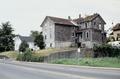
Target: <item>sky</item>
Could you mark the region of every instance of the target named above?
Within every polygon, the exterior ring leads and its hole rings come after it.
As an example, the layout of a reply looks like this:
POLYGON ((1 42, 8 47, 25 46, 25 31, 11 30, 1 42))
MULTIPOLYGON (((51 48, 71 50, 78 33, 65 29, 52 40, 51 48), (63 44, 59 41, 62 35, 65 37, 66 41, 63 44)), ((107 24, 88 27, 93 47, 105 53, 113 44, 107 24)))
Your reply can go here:
POLYGON ((13 28, 14 28, 14 32, 15 34, 19 34, 24 36, 28 36, 30 35, 30 31, 33 30, 41 31, 42 30, 40 26, 46 16, 54 16, 64 18, 68 18, 68 16, 71 16, 72 19, 78 18, 80 13, 82 15, 80 16, 91 15, 95 13, 99 13, 105 21, 107 24, 106 23, 105 28, 106 30, 114 25, 120 22, 120 0, 0 0, 0 23, 3 23, 7 21, 11 21, 9 22, 11 23, 13 28), (113 21, 113 25, 112 24, 113 21))

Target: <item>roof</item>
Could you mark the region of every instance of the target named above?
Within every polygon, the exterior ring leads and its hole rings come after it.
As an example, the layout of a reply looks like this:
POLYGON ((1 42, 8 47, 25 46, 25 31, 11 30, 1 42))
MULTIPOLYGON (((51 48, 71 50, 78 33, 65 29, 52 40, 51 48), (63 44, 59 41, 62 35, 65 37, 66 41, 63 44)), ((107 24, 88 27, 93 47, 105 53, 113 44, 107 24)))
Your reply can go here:
POLYGON ((54 22, 55 24, 59 24, 73 26, 79 26, 77 25, 83 22, 86 22, 94 20, 96 17, 100 17, 104 23, 105 25, 106 23, 105 22, 100 15, 96 13, 97 14, 95 14, 88 16, 84 17, 86 18, 80 17, 76 19, 71 20, 73 19, 66 19, 57 17, 47 16, 46 17, 41 25, 42 27, 42 25, 45 21, 47 18, 48 18, 54 22))
POLYGON ((105 24, 107 24, 105 22, 102 18, 98 13, 95 13, 95 14, 87 16, 84 18, 80 17, 82 18, 74 19, 75 22, 79 23, 91 21, 95 19, 96 17, 100 17, 102 19, 105 24))
POLYGON ((30 42, 34 42, 34 38, 30 36, 24 36, 18 35, 18 36, 21 40, 22 41, 30 42))
POLYGON ((120 23, 118 23, 113 27, 113 31, 120 30, 120 23))
POLYGON ((47 16, 49 18, 56 24, 60 24, 67 25, 75 26, 75 24, 70 21, 72 20, 60 18, 57 17, 47 16))

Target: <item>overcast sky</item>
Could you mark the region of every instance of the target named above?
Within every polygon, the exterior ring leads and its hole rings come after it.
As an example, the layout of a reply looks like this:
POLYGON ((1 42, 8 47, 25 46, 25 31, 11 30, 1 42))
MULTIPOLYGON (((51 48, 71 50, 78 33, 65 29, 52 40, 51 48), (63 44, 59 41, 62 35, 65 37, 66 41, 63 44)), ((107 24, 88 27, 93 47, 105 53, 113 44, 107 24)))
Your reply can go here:
POLYGON ((120 0, 0 0, 0 23, 8 21, 10 21, 15 31, 15 34, 28 35, 29 35, 31 30, 36 30, 41 31, 40 25, 46 16, 55 16, 63 18, 67 18, 69 16, 74 19, 74 18, 78 18, 79 14, 83 15, 81 16, 90 15, 94 13, 99 13, 103 18, 106 22, 106 29, 112 26, 112 21, 114 24, 120 22, 120 0))

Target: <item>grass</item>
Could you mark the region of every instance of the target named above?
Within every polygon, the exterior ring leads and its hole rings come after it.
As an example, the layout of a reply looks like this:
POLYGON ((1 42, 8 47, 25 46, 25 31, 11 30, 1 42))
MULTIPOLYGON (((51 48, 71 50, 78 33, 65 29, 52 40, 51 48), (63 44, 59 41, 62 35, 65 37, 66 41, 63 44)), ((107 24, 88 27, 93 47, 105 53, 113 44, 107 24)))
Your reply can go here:
POLYGON ((45 49, 36 51, 35 50, 34 55, 39 56, 47 56, 53 53, 61 52, 66 51, 75 50, 75 48, 48 48, 50 49, 45 49))
POLYGON ((15 59, 17 58, 18 52, 12 51, 6 51, 8 52, 4 52, 0 53, 0 55, 4 55, 10 58, 15 59))
POLYGON ((60 59, 52 61, 51 63, 58 64, 72 65, 86 66, 100 67, 115 67, 120 68, 120 58, 112 58, 107 57, 103 58, 86 58, 72 59, 60 59))
MULTIPOLYGON (((74 50, 76 48, 48 48, 50 49, 46 49, 35 51, 34 51, 33 55, 39 57, 47 56, 53 53, 61 52, 66 51, 74 50)), ((6 51, 8 52, 4 52, 0 53, 0 55, 4 55, 10 58, 16 59, 19 53, 20 52, 10 51, 6 51)))

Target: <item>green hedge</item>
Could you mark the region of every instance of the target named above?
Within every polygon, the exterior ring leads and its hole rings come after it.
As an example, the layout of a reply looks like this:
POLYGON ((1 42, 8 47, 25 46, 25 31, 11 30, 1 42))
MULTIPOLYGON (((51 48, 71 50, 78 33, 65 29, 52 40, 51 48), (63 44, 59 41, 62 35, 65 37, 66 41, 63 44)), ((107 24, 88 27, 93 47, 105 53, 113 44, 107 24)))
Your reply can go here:
POLYGON ((119 57, 120 55, 120 48, 118 47, 114 47, 110 45, 106 44, 102 44, 104 45, 94 46, 93 48, 94 52, 94 56, 97 57, 119 57))

